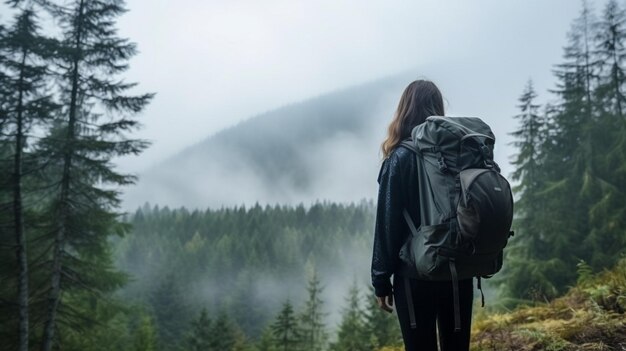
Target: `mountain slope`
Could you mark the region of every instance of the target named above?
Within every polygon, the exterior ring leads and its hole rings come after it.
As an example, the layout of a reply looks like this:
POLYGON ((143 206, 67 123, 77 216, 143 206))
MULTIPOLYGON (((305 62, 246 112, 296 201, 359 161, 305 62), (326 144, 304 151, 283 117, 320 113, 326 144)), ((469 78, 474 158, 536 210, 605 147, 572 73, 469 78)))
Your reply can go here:
POLYGON ((406 75, 387 78, 324 95, 302 102, 285 106, 249 119, 235 126, 220 132, 184 150, 141 174, 139 183, 125 193, 125 208, 134 208, 146 202, 172 206, 213 207, 256 203, 291 203, 310 202, 319 199, 338 201, 353 201, 365 197, 373 197, 376 189, 376 178, 380 161, 378 148, 402 90, 409 81, 406 75))

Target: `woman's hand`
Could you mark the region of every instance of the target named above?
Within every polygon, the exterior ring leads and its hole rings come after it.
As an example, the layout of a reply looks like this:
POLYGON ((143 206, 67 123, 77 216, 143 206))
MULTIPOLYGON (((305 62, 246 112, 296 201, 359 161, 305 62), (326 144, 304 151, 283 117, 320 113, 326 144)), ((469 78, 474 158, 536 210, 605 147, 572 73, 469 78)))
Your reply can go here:
POLYGON ((391 293, 390 295, 381 297, 375 297, 377 298, 378 306, 382 309, 387 312, 392 313, 393 309, 393 296, 391 293))

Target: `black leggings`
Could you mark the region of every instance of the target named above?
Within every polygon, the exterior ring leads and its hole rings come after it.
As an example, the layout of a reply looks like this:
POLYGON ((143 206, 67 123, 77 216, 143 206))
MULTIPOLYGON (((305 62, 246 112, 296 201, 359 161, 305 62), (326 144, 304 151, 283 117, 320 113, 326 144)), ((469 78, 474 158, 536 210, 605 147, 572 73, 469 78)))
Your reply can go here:
POLYGON ((452 283, 448 281, 429 281, 413 279, 408 279, 411 289, 412 300, 414 308, 417 328, 411 329, 405 284, 405 277, 394 275, 393 289, 394 300, 406 351, 437 351, 437 323, 439 332, 439 340, 441 351, 465 351, 469 349, 473 296, 473 279, 462 280, 458 282, 459 292, 461 331, 454 332, 454 316, 452 283))

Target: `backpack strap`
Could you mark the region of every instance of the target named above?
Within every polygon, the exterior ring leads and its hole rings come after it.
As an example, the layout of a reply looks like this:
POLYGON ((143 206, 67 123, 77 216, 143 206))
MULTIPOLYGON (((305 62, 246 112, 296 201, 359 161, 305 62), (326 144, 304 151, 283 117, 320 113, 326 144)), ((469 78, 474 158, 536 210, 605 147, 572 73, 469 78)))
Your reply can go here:
POLYGON ((410 215, 406 209, 407 208, 403 209, 403 215, 408 225, 411 232, 414 236, 417 236, 418 234, 417 228, 416 228, 414 223, 410 215))
POLYGON ((480 291, 481 295, 481 307, 485 308, 484 307, 485 305, 485 301, 484 294, 482 288, 481 280, 481 276, 478 276, 477 279, 477 289, 480 291))
POLYGON ((411 329, 417 329, 415 313, 412 296, 412 293, 410 285, 410 279, 407 277, 405 277, 404 280, 405 289, 405 293, 407 301, 407 306, 409 314, 410 325, 411 329))
MULTIPOLYGON (((407 299, 407 303, 409 315, 410 325, 412 329, 416 329, 416 320, 411 290, 410 285, 410 281, 408 277, 405 277, 405 294, 407 299)), ((413 221, 410 215, 406 209, 403 209, 403 215, 411 232, 413 236, 417 236, 418 234, 417 230, 413 221)))
POLYGON ((460 323, 461 325, 460 318, 460 308, 459 295, 458 278, 455 259, 451 257, 449 260, 449 266, 452 278, 453 292, 454 319, 455 330, 453 331, 457 332, 461 330, 460 323))

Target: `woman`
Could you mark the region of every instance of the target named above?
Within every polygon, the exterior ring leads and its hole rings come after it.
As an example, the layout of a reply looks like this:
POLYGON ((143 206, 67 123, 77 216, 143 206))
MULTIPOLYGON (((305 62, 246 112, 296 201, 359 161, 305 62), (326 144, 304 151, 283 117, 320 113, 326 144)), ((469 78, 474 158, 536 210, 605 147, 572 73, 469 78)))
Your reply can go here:
POLYGON ((441 351, 456 351, 469 350, 470 328, 472 310, 473 288, 471 279, 459 281, 461 324, 461 330, 455 332, 452 283, 448 281, 436 281, 420 280, 417 272, 414 267, 399 259, 400 249, 411 233, 401 211, 406 208, 418 228, 420 223, 419 208, 419 198, 416 173, 417 159, 412 151, 399 145, 403 140, 410 138, 412 129, 425 121, 428 116, 435 115, 444 116, 444 107, 442 95, 434 83, 424 80, 417 80, 408 85, 401 97, 394 118, 389 125, 387 138, 382 145, 384 160, 378 176, 379 191, 371 272, 372 280, 379 306, 387 312, 392 312, 394 300, 406 350, 411 351, 420 350, 437 351, 437 334, 441 351), (414 328, 409 324, 412 316, 416 324, 414 328), (393 275, 393 285, 390 280, 393 275))

